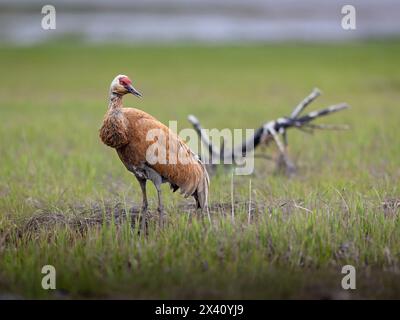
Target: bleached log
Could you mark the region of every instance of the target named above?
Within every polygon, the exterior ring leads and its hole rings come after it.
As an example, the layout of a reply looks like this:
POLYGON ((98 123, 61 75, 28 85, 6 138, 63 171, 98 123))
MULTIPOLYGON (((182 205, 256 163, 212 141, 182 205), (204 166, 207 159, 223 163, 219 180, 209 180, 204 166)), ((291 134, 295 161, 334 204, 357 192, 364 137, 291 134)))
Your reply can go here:
MULTIPOLYGON (((318 97, 322 94, 319 89, 315 88, 311 93, 296 106, 289 117, 283 117, 276 120, 267 122, 255 130, 255 133, 240 145, 236 146, 231 150, 225 150, 225 143, 222 144, 220 150, 213 146, 209 138, 202 127, 199 120, 194 115, 190 115, 188 119, 191 123, 202 141, 207 148, 209 155, 212 159, 216 157, 224 164, 227 159, 231 160, 237 157, 244 157, 255 149, 264 142, 272 139, 278 147, 280 155, 278 160, 278 164, 283 163, 286 169, 287 173, 293 173, 295 169, 294 165, 287 155, 287 129, 294 128, 311 131, 317 129, 340 130, 344 130, 349 127, 342 125, 333 126, 331 125, 313 124, 309 123, 316 119, 345 109, 349 107, 346 103, 342 103, 330 106, 319 110, 313 111, 303 116, 300 116, 301 112, 318 97), (284 138, 282 142, 280 135, 284 138)), ((215 168, 214 164, 210 165, 215 168)))

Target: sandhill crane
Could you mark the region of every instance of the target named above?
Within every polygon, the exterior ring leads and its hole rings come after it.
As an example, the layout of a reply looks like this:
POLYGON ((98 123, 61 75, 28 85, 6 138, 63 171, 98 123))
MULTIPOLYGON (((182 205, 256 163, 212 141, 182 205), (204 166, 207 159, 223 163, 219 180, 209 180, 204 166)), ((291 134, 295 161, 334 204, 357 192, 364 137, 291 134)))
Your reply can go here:
POLYGON ((157 190, 158 198, 158 208, 160 224, 162 224, 164 213, 163 203, 161 193, 161 183, 168 182, 175 193, 178 188, 185 197, 192 196, 196 199, 197 208, 206 209, 209 216, 208 204, 209 177, 204 165, 196 154, 194 154, 181 138, 167 127, 152 116, 136 108, 124 108, 122 102, 122 97, 126 94, 130 93, 138 97, 143 97, 132 85, 132 81, 125 75, 118 75, 113 80, 110 87, 109 105, 100 130, 100 137, 103 143, 117 151, 119 157, 127 169, 134 174, 140 185, 142 193, 142 229, 145 228, 148 206, 146 190, 146 181, 151 180, 157 190), (155 155, 163 153, 165 162, 160 160, 149 152, 150 148, 154 148, 156 143, 158 149, 155 155))

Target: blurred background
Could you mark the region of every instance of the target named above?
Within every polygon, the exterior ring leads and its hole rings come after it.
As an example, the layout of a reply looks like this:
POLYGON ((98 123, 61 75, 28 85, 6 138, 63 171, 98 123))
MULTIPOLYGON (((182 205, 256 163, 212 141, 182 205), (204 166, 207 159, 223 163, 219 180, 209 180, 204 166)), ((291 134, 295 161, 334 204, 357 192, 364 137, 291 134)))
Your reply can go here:
POLYGON ((400 34, 400 1, 392 0, 375 1, 371 0, 358 0, 346 1, 340 0, 320 1, 316 0, 300 1, 292 0, 274 1, 250 0, 246 1, 238 0, 173 0, 169 1, 157 0, 112 0, 83 1, 79 0, 55 0, 51 1, 31 0, 0 0, 0 41, 14 42, 21 44, 35 43, 49 39, 70 37, 92 42, 128 42, 133 44, 147 42, 208 42, 212 43, 299 40, 315 41, 360 39, 382 37, 390 37, 400 34), (57 29, 45 33, 41 28, 41 7, 46 4, 55 5, 57 12, 57 29), (346 4, 355 5, 357 12, 357 30, 344 32, 341 26, 341 7, 346 4))

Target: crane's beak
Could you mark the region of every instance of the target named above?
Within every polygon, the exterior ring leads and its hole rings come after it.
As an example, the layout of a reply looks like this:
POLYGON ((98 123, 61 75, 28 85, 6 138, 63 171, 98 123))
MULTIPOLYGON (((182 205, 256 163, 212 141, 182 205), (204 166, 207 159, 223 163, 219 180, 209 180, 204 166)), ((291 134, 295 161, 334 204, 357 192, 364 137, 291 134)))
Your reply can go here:
POLYGON ((131 86, 126 87, 127 90, 132 94, 138 97, 143 97, 141 93, 134 88, 134 87, 130 85, 131 86))

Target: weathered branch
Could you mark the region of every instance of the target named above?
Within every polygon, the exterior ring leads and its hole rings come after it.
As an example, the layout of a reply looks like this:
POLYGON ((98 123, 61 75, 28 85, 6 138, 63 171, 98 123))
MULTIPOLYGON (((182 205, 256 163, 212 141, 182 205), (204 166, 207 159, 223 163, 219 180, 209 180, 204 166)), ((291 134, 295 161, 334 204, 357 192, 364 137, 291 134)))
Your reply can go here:
POLYGON ((314 88, 310 95, 308 96, 301 102, 295 108, 291 114, 290 118, 294 119, 295 118, 312 102, 318 97, 322 94, 318 88, 314 88))
POLYGON ((219 151, 218 151, 212 146, 211 142, 208 137, 205 133, 203 128, 202 128, 198 119, 193 115, 189 115, 188 117, 188 121, 191 122, 194 128, 200 137, 202 142, 207 146, 208 150, 210 155, 213 155, 219 157, 220 155, 219 151))
MULTIPOLYGON (((221 146, 220 151, 215 148, 201 126, 199 121, 195 116, 191 115, 187 118, 191 122, 194 128, 207 148, 211 159, 219 158, 224 164, 227 159, 231 160, 240 157, 244 157, 264 142, 272 139, 277 144, 280 155, 278 162, 284 165, 288 173, 293 173, 295 169, 294 165, 287 156, 287 149, 288 143, 286 130, 290 128, 295 128, 304 130, 323 129, 338 130, 339 126, 319 125, 310 123, 316 119, 350 107, 344 103, 334 105, 312 112, 300 117, 301 112, 321 94, 319 90, 315 88, 307 97, 296 106, 289 117, 283 117, 276 120, 267 122, 257 129, 254 134, 241 144, 230 150, 226 150, 224 142, 221 146), (282 135, 283 141, 281 140, 280 135, 282 135)), ((348 127, 341 126, 340 131, 348 127)))

